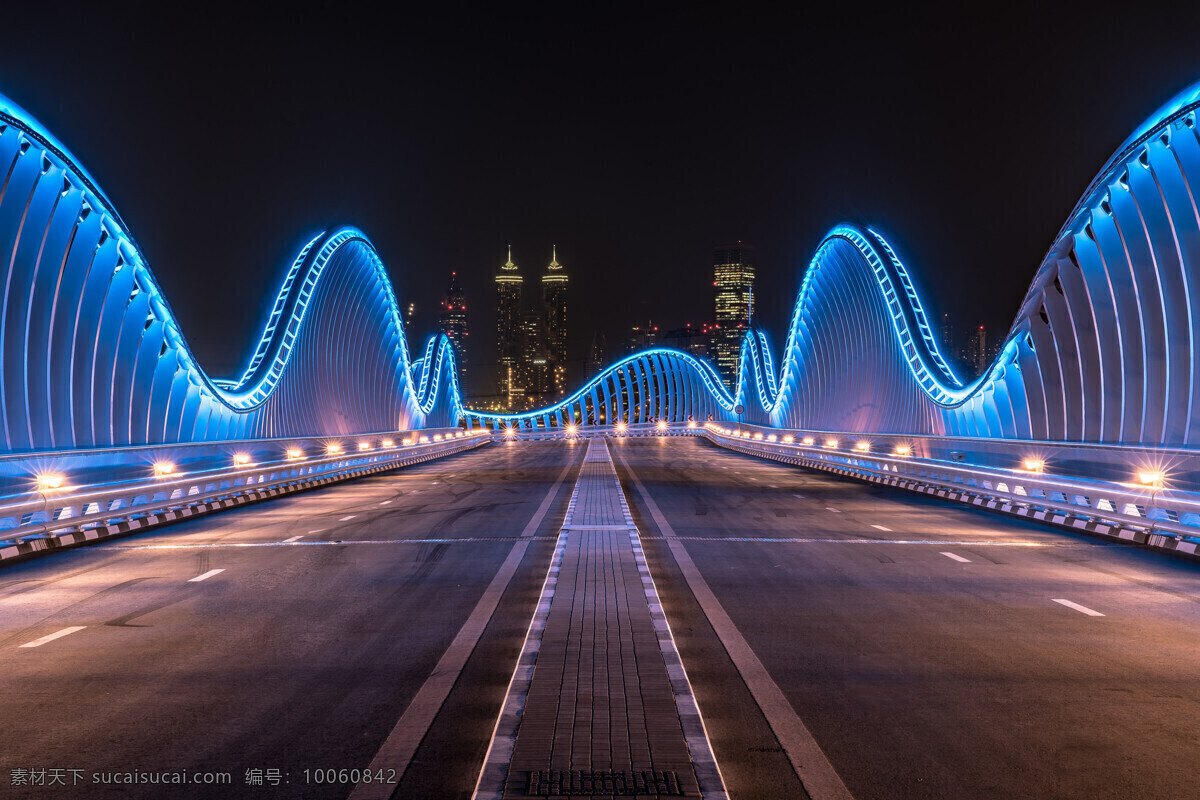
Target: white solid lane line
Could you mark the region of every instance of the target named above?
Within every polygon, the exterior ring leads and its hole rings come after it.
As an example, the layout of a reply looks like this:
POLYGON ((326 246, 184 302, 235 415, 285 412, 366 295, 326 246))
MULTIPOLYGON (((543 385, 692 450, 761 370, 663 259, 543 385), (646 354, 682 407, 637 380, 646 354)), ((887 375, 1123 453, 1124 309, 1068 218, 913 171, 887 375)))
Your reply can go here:
POLYGON ((388 505, 392 503, 394 501, 390 500, 386 500, 379 503, 380 506, 388 505))
POLYGON ((776 485, 769 485, 769 488, 774 489, 778 489, 778 486, 776 485))
POLYGON ((347 521, 355 518, 356 515, 349 515, 339 519, 339 521, 347 521))
POLYGON ((294 542, 304 537, 301 535, 298 535, 282 540, 286 543, 294 542))
POLYGON ((871 527, 883 531, 888 532, 892 532, 892 529, 888 528, 888 527, 876 524, 872 524, 871 527))
POLYGON ((971 563, 970 560, 950 552, 941 552, 941 554, 951 559, 961 563, 971 563))
POLYGON ((792 495, 798 499, 806 499, 804 495, 798 494, 796 494, 792 495))
POLYGON ((188 582, 198 582, 203 581, 224 571, 224 569, 212 569, 207 572, 188 580, 188 582))
POLYGON ((84 629, 87 626, 72 626, 60 630, 56 632, 27 643, 20 645, 21 648, 31 648, 40 646, 54 640, 84 629))
POLYGON ((1065 599, 1053 599, 1053 602, 1055 602, 1078 611, 1089 616, 1097 616, 1102 617, 1107 615, 1102 613, 1081 605, 1065 599))
POLYGON ((319 533, 324 531, 326 529, 315 529, 317 530, 312 530, 308 532, 308 535, 319 533))
POLYGON ((838 509, 830 507, 826 507, 826 511, 827 510, 834 513, 840 513, 842 512, 838 509))

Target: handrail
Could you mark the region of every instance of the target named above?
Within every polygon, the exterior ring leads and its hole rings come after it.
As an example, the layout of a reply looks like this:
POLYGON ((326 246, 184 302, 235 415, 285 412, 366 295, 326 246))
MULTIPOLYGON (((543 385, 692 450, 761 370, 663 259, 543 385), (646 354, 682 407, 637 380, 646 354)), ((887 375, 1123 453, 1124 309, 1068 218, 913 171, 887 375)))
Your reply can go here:
POLYGON ((481 431, 446 437, 441 441, 416 442, 412 445, 235 466, 229 469, 211 470, 99 486, 67 487, 29 492, 0 503, 0 520, 15 523, 0 533, 5 542, 25 540, 68 529, 80 529, 91 524, 111 523, 167 510, 274 488, 347 477, 364 471, 403 466, 481 446, 492 439, 481 431))
POLYGON ((714 423, 705 426, 704 435, 716 444, 745 453, 819 469, 844 471, 864 476, 905 481, 1040 510, 1051 511, 1148 532, 1160 531, 1200 542, 1200 493, 1183 491, 1159 485, 1147 485, 1041 473, 1033 470, 1009 469, 910 456, 860 451, 848 444, 862 435, 828 433, 828 438, 838 440, 832 447, 814 436, 812 444, 805 444, 798 431, 742 427, 740 432, 714 423))

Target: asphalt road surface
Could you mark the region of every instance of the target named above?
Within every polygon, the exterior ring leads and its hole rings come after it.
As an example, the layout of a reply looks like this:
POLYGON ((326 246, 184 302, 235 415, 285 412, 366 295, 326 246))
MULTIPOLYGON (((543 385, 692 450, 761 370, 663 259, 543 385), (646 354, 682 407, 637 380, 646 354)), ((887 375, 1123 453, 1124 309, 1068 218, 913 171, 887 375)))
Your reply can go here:
MULTIPOLYGON (((1200 567, 1190 562, 723 451, 697 439, 667 438, 614 443, 613 455, 726 784, 734 800, 805 797, 788 755, 792 734, 777 736, 768 719, 792 714, 854 798, 1200 798, 1200 567), (749 678, 721 614, 764 670, 749 678), (765 680, 786 702, 761 702, 765 680)), ((399 739, 413 739, 416 752, 394 778, 397 798, 469 798, 542 583, 583 450, 582 443, 529 442, 494 445, 430 463, 0 568, 0 795, 20 797, 348 797, 352 771, 369 767, 399 739), (188 784, 105 784, 141 771, 188 784), (481 612, 484 623, 459 660, 452 655, 481 612), (431 695, 438 700, 425 719, 418 712, 431 695), (13 786, 15 779, 65 785, 13 786)))

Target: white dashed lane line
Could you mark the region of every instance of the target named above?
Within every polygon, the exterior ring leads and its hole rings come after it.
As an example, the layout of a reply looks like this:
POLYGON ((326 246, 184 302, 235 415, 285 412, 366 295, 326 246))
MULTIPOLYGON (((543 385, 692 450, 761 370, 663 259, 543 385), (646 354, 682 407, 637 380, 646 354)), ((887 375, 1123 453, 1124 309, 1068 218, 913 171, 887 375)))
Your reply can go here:
POLYGON ((312 530, 308 532, 309 535, 319 533, 324 531, 326 529, 315 529, 317 530, 312 530))
POLYGON ((296 541, 304 537, 301 535, 297 535, 291 537, 284 540, 283 539, 284 543, 288 543, 296 541))
POLYGON ((876 524, 873 524, 870 526, 881 531, 892 532, 892 529, 888 528, 888 527, 876 524))
POLYGON ((798 494, 794 494, 793 496, 798 499, 806 499, 804 495, 798 494))
POLYGON ((1107 615, 1102 613, 1065 599, 1053 599, 1053 601, 1084 614, 1090 616, 1102 617, 1107 615))
POLYGON ((971 563, 970 560, 960 556, 951 552, 941 552, 940 554, 945 556, 955 561, 962 563, 971 563))
POLYGON ((189 580, 188 582, 201 582, 226 570, 222 569, 213 569, 189 580))
POLYGON ((339 521, 348 521, 354 519, 356 515, 349 515, 339 519, 339 521))
POLYGON ((826 511, 827 510, 834 513, 840 513, 842 512, 838 509, 830 507, 826 507, 826 511))
POLYGON ((390 500, 386 500, 379 503, 380 506, 383 506, 391 504, 394 501, 390 500))
POLYGON ((56 632, 27 643, 20 645, 21 648, 35 648, 83 629, 87 626, 72 626, 60 630, 56 632))

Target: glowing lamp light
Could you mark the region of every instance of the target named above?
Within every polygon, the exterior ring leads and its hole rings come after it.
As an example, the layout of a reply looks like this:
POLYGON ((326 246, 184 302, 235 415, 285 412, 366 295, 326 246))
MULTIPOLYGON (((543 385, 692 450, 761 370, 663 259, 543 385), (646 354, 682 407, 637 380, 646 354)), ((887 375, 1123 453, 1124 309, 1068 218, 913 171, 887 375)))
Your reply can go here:
POLYGON ((439 442, 443 440, 443 436, 440 434, 435 434, 433 438, 434 442, 439 442))
POLYGON ((667 429, 667 423, 660 420, 657 424, 657 429, 661 431, 667 429))
POLYGON ((837 439, 833 438, 825 440, 825 447, 830 448, 837 448, 839 443, 837 439))
POLYGON ((790 435, 785 435, 782 440, 784 444, 792 444, 794 441, 794 436, 790 435))
POLYGON ((778 439, 777 435, 773 434, 772 434, 767 437, 768 442, 776 442, 778 439))
POLYGON ((331 444, 327 446, 327 451, 329 455, 336 455, 341 453, 342 449, 340 445, 336 444, 331 444))
POLYGON ((508 438, 513 438, 515 435, 515 429, 510 425, 505 428, 505 436, 508 438))
POLYGON ((359 451, 366 451, 371 449, 370 443, 366 442, 359 442, 357 446, 359 451))
POLYGON ((303 458, 303 450, 296 448, 292 448, 287 450, 287 458, 290 460, 297 460, 303 458))
POLYGON ((764 438, 762 433, 756 433, 754 434, 753 435, 753 439, 757 440, 761 440, 764 438))
POLYGON ((696 423, 694 421, 690 421, 687 423, 687 427, 693 429, 696 427, 696 423))
POLYGON ((390 448, 394 447, 394 441, 391 439, 384 439, 381 444, 385 448, 390 448))
POLYGON ((869 442, 864 441, 860 441, 855 444, 855 449, 860 452, 869 452, 870 448, 869 442))
POLYGON ((64 482, 64 476, 59 473, 43 473, 36 476, 36 483, 38 491, 46 491, 60 488, 64 482))
POLYGON ((1043 471, 1045 464, 1044 460, 1035 458, 1025 458, 1023 462, 1024 469, 1031 472, 1038 473, 1044 472, 1043 471))
POLYGON ((746 438, 747 439, 751 438, 751 433, 748 431, 746 431, 741 434, 742 438, 746 438))
POLYGON ((427 436, 421 436, 419 440, 420 440, 420 443, 429 443, 430 441, 429 437, 427 436))
POLYGON ((174 469, 174 465, 169 462, 161 461, 155 463, 153 467, 155 474, 159 476, 164 476, 173 473, 174 469))
POLYGON ((1156 488, 1162 488, 1165 477, 1164 472, 1157 470, 1146 470, 1139 471, 1137 476, 1139 483, 1145 486, 1156 488))
POLYGON ((413 438, 403 439, 402 444, 405 446, 411 446, 414 442, 413 438))
POLYGON ((815 441, 814 437, 809 436, 803 438, 803 444, 809 446, 814 445, 815 441))
POLYGON ((238 465, 245 465, 249 464, 250 460, 250 455, 243 453, 238 453, 233 456, 234 463, 238 465))
POLYGON ((566 426, 566 431, 567 435, 571 435, 572 436, 576 434, 577 430, 576 425, 572 423, 566 426))
POLYGON ((624 422, 620 422, 616 424, 616 429, 619 434, 624 434, 627 429, 627 424, 624 422))
POLYGON ((898 445, 895 449, 895 455, 903 457, 909 456, 911 452, 910 448, 906 445, 898 445))

